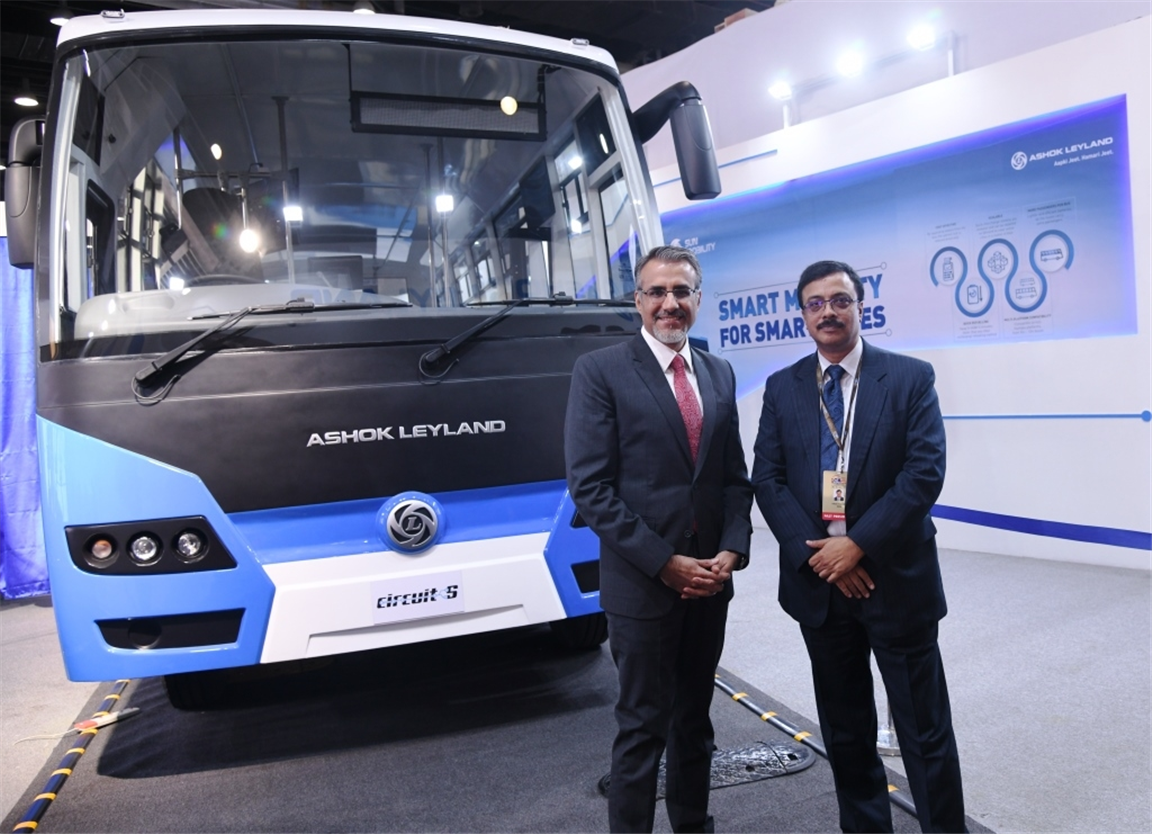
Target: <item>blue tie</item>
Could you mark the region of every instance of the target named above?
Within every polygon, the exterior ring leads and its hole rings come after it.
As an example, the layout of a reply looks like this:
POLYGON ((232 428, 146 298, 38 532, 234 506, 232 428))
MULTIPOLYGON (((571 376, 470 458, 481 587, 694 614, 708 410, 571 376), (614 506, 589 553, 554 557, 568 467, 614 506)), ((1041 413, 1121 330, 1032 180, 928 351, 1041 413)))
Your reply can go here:
MULTIPOLYGON (((843 431, 844 408, 841 381, 846 369, 838 365, 830 365, 826 371, 828 378, 823 387, 823 398, 829 414, 838 433, 843 431)), ((826 422, 821 413, 821 467, 823 471, 831 471, 837 468, 839 450, 826 422)))

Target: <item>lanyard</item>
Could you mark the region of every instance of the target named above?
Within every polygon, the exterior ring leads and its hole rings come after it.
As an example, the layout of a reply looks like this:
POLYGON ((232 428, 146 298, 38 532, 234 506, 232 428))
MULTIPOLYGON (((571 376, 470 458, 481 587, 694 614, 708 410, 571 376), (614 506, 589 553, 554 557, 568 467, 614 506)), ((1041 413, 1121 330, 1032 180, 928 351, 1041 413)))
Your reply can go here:
POLYGON ((818 396, 822 414, 830 431, 831 436, 839 451, 839 469, 843 473, 846 445, 849 438, 851 421, 854 414, 854 403, 858 387, 862 357, 853 376, 853 380, 847 409, 845 414, 843 434, 838 433, 823 397, 823 372, 818 361, 816 365, 816 378, 818 389, 818 396))

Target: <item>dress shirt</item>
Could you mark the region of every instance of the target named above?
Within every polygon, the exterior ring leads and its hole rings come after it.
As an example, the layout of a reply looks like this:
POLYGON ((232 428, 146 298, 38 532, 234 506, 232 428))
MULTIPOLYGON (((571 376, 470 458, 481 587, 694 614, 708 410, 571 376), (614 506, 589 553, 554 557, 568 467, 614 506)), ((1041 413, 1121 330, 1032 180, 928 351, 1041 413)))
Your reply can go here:
POLYGON ((687 339, 681 350, 677 352, 650 334, 645 328, 640 331, 655 356, 664 374, 670 389, 675 396, 674 377, 671 364, 676 355, 682 356, 685 364, 688 380, 703 414, 703 404, 700 397, 698 380, 695 373, 691 351, 687 339))
MULTIPOLYGON (((827 368, 834 364, 839 364, 845 371, 841 380, 841 386, 845 412, 844 423, 849 432, 843 437, 844 447, 841 454, 842 471, 848 473, 849 483, 849 490, 851 490, 851 474, 849 468, 849 460, 851 433, 854 427, 854 416, 855 402, 851 395, 853 381, 856 377, 863 351, 863 340, 858 338, 854 349, 838 363, 833 363, 818 352, 817 355, 821 371, 821 379, 826 379, 827 368)), ((846 522, 842 520, 828 522, 827 528, 829 536, 841 536, 846 534, 846 522)), ((820 419, 824 420, 822 411, 820 419)))

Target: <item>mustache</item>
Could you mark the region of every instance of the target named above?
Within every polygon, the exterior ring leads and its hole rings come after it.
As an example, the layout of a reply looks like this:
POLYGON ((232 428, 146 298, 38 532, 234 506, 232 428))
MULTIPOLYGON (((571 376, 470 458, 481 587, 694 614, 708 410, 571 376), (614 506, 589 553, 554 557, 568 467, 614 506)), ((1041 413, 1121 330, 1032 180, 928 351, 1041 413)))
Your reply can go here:
POLYGON ((685 314, 681 311, 677 310, 675 311, 659 311, 655 317, 657 320, 669 318, 680 319, 685 319, 685 314))
POLYGON ((842 329, 846 326, 842 322, 836 319, 827 319, 821 321, 817 326, 817 330, 830 329, 842 329))

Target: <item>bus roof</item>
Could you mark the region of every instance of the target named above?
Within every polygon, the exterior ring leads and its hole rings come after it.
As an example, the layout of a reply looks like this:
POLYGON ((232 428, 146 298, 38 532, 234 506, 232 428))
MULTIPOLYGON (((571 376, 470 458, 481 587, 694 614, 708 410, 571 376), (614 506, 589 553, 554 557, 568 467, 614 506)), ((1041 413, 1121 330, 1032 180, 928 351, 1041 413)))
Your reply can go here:
POLYGON ((58 46, 63 46, 72 41, 96 36, 151 31, 205 29, 234 30, 238 27, 299 28, 315 35, 319 30, 348 31, 361 30, 367 33, 391 32, 433 36, 462 41, 486 41, 492 44, 543 50, 601 64, 617 73, 617 67, 611 54, 580 39, 567 40, 509 29, 462 22, 396 15, 294 10, 202 9, 188 10, 133 12, 113 12, 73 18, 59 31, 58 46))

